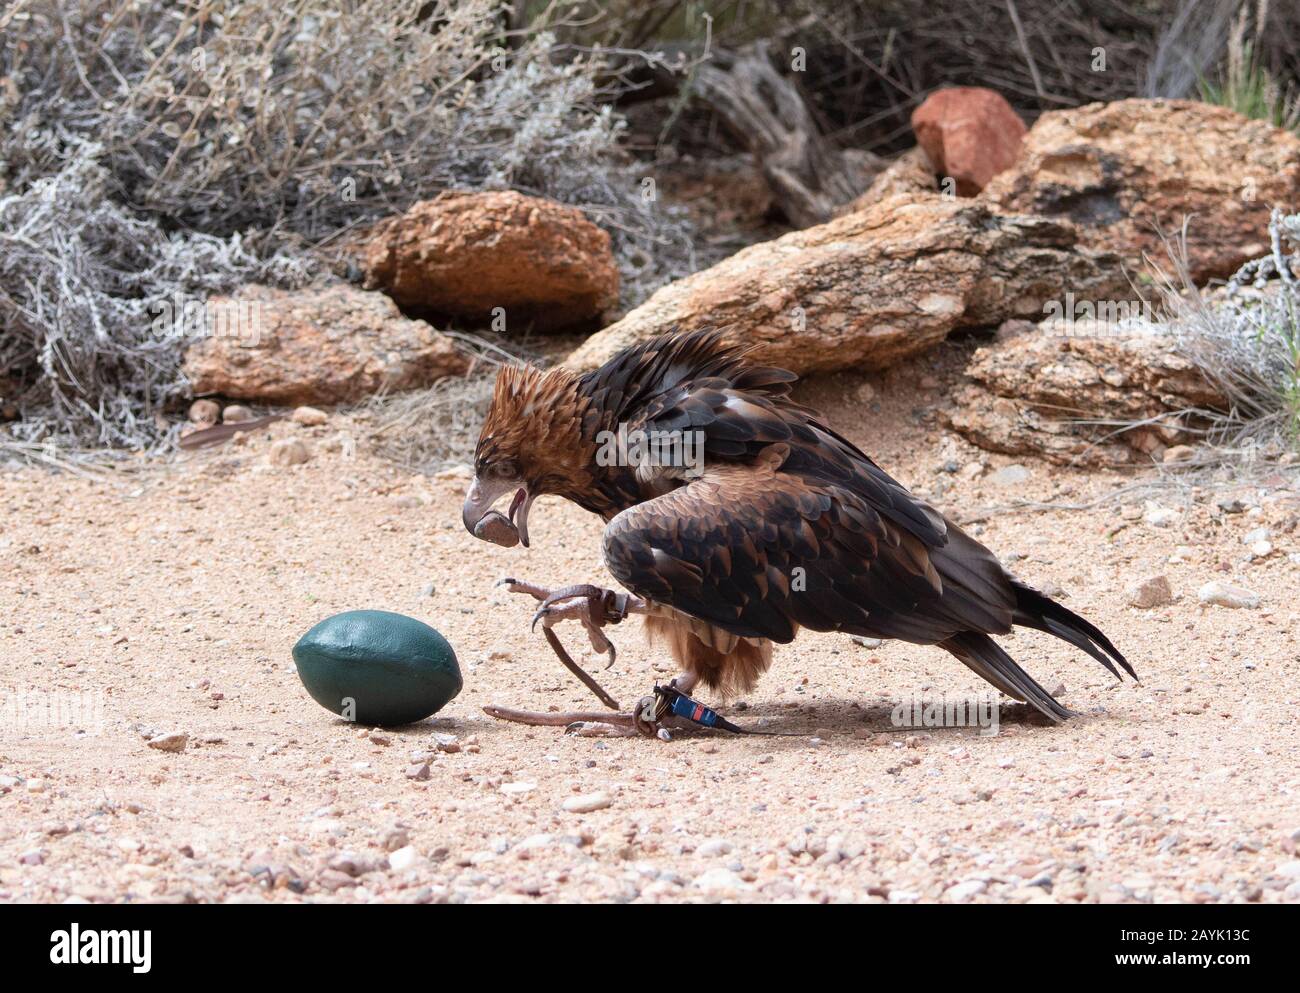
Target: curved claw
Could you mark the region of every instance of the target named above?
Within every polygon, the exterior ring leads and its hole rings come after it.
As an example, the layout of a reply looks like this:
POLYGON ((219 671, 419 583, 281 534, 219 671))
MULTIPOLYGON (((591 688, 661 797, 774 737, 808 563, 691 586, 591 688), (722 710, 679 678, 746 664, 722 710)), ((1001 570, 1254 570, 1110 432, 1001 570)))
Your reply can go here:
POLYGON ((617 657, 616 648, 601 630, 605 625, 621 622, 628 614, 628 596, 589 584, 577 584, 552 590, 506 576, 496 582, 495 586, 508 586, 511 592, 530 594, 541 603, 530 622, 530 631, 535 633, 538 622, 543 622, 545 636, 562 663, 591 689, 610 709, 617 709, 617 705, 567 654, 552 629, 561 620, 576 620, 582 623, 594 651, 607 655, 606 671, 613 666, 617 657))

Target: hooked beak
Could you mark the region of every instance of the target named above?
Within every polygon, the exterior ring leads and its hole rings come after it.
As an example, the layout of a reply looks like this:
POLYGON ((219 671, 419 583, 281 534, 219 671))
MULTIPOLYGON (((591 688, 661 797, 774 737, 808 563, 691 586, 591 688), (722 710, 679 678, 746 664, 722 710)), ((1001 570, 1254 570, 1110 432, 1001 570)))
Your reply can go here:
POLYGON ((523 482, 506 480, 486 482, 475 476, 464 501, 462 519, 467 529, 477 537, 509 548, 518 543, 529 548, 527 521, 530 508, 535 496, 523 482), (505 493, 515 490, 507 517, 491 508, 505 493))

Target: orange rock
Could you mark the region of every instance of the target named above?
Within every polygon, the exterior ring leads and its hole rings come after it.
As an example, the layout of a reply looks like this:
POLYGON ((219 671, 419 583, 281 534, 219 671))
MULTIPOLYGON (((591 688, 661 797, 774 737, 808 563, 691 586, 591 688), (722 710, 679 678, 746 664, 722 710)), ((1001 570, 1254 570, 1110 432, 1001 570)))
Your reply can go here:
POLYGON ((619 278, 608 234, 572 207, 510 191, 506 192, 449 192, 415 205, 404 214, 382 221, 364 239, 360 261, 368 286, 381 288, 402 306, 484 322, 491 321, 497 308, 504 308, 507 331, 531 324, 538 329, 556 329, 593 321, 618 302, 619 278))
POLYGON ((1073 227, 1050 220, 987 209, 981 202, 932 194, 898 194, 830 222, 749 247, 714 266, 667 285, 618 322, 588 338, 563 364, 576 372, 595 368, 623 348, 678 327, 725 326, 728 335, 755 347, 754 358, 800 373, 880 369, 935 346, 956 328, 994 325, 1013 317, 1037 319, 1065 285, 1083 299, 1115 292, 1123 284, 1116 256, 1077 249, 1073 227))
POLYGON ((940 176, 955 180, 957 194, 970 197, 983 189, 994 176, 1011 166, 1019 155, 1026 127, 1005 99, 995 91, 979 87, 950 87, 933 92, 912 114, 912 126, 921 147, 925 150, 940 176))
MULTIPOLYGON (((287 405, 330 404, 360 400, 383 389, 398 390, 422 387, 446 376, 461 375, 469 369, 469 359, 450 339, 422 321, 404 319, 388 296, 343 284, 289 291, 247 285, 231 297, 209 301, 216 311, 239 314, 238 320, 196 342, 187 351, 183 368, 196 393, 218 393, 228 397, 287 405)), ((231 420, 231 408, 227 408, 224 419, 231 420)))
POLYGON ((1131 272, 1143 272, 1143 252, 1164 263, 1166 256, 1157 226, 1168 236, 1176 235, 1185 217, 1189 219, 1188 244, 1191 274, 1199 284, 1215 277, 1229 277, 1243 262, 1267 254, 1270 207, 1300 206, 1300 136, 1224 108, 1194 101, 1132 99, 1044 113, 1026 136, 1022 153, 1013 166, 993 179, 979 198, 1007 210, 1029 212, 1073 221, 1083 245, 1120 253, 1131 272))

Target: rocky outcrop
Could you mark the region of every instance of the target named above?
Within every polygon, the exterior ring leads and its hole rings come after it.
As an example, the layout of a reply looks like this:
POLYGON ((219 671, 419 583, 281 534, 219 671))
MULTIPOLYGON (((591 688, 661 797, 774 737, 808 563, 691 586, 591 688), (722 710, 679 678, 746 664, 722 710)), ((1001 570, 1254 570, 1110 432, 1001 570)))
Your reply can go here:
POLYGON ((1155 325, 1120 327, 1105 323, 1014 323, 999 332, 998 340, 976 351, 966 371, 972 382, 958 391, 942 416, 948 426, 984 449, 1014 455, 1036 455, 1061 464, 1119 465, 1161 458, 1168 447, 1192 440, 1186 429, 1189 410, 1223 409, 1227 401, 1184 355, 1175 338, 1155 325))
POLYGON ((528 327, 550 330, 590 323, 618 303, 619 277, 608 234, 571 206, 511 192, 448 192, 378 224, 364 238, 359 260, 369 288, 381 288, 403 307, 487 323, 498 307, 504 309, 507 330, 528 327))
POLYGON ((1079 297, 1114 292, 1115 257, 1077 249, 1072 226, 1052 220, 1005 213, 971 200, 912 194, 895 196, 825 224, 747 248, 713 267, 666 286, 623 319, 591 337, 565 363, 579 371, 595 367, 625 347, 677 327, 721 326, 738 340, 756 345, 756 358, 803 373, 844 369, 878 369, 934 346, 955 328, 996 325, 1008 317, 1041 317, 1044 303, 1070 288, 1079 297))
POLYGON ((423 321, 404 319, 391 299, 383 295, 340 284, 292 292, 251 285, 228 297, 209 300, 208 314, 222 315, 221 320, 187 350, 183 367, 195 393, 217 393, 233 398, 279 404, 330 404, 360 400, 381 390, 399 390, 425 386, 444 376, 462 375, 471 363, 452 340, 423 321))
POLYGON ((919 145, 925 150, 937 173, 954 181, 956 194, 971 196, 981 191, 993 177, 1011 166, 1019 155, 1026 127, 1007 101, 997 92, 983 87, 950 87, 933 92, 913 113, 911 123, 919 145))
POLYGON ((1043 114, 1025 138, 1022 153, 1014 166, 991 181, 980 198, 1001 209, 1067 219, 1077 226, 1081 245, 1119 253, 1131 271, 1141 272, 1143 252, 1162 262, 1166 256, 1156 224, 1168 235, 1176 235, 1185 217, 1189 218, 1188 244, 1191 275, 1199 284, 1213 277, 1226 277, 1247 260, 1266 253, 1270 206, 1300 205, 1300 137, 1227 109, 1199 102, 1132 99, 1043 114))

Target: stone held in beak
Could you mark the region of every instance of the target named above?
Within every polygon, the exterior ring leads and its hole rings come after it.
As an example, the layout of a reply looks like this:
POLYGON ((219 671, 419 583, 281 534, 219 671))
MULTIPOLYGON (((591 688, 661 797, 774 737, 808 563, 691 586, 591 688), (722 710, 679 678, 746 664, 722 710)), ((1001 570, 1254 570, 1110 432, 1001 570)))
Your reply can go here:
POLYGON ((484 515, 475 525, 472 532, 476 538, 482 539, 504 547, 513 547, 519 543, 520 539, 519 532, 506 516, 492 509, 484 515))

